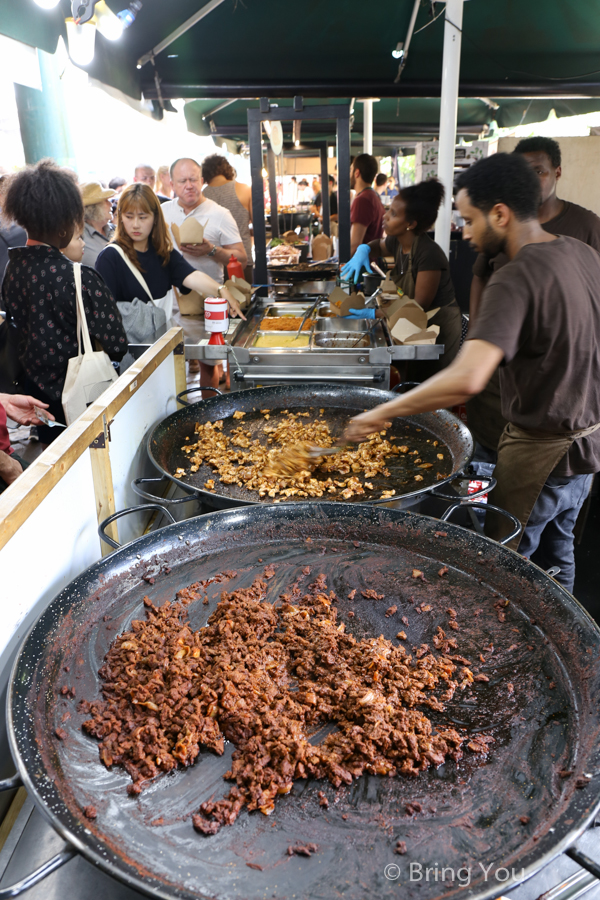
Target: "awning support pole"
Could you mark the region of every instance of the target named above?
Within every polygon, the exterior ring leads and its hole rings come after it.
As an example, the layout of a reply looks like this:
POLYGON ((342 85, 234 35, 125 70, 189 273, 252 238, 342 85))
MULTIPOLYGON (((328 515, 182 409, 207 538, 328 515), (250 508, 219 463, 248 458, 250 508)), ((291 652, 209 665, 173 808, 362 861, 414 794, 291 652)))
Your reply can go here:
POLYGON ((328 168, 327 143, 320 148, 321 176, 322 221, 322 230, 325 235, 331 236, 330 217, 330 206, 329 183, 328 168))
POLYGON ((271 207, 270 220, 272 238, 279 238, 279 227, 277 194, 275 155, 270 145, 268 146, 267 153, 267 161, 268 175, 269 191, 271 207))
POLYGON ((361 101, 363 104, 363 152, 372 155, 373 147, 373 99, 366 99, 361 101))
POLYGON ((463 12, 464 0, 448 0, 446 7, 444 39, 438 160, 438 177, 446 189, 446 196, 438 215, 435 228, 435 240, 448 256, 450 244, 455 151, 457 128, 457 116, 463 12))

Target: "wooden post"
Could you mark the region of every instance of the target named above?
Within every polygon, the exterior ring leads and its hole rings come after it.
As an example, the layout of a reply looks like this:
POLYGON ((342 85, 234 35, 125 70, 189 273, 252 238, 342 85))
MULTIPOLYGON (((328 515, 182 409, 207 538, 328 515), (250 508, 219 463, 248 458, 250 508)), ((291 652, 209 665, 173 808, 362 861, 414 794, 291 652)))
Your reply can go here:
POLYGON ((182 342, 174 348, 173 353, 175 375, 176 393, 178 394, 187 388, 185 350, 184 343, 182 342))
MULTIPOLYGON (((110 436, 109 424, 106 415, 102 415, 103 430, 90 446, 90 453, 98 522, 99 523, 116 511, 109 446, 110 436)), ((118 541, 117 523, 115 522, 107 527, 107 533, 113 540, 118 541)), ((114 550, 101 539, 100 543, 102 556, 108 555, 114 550)))

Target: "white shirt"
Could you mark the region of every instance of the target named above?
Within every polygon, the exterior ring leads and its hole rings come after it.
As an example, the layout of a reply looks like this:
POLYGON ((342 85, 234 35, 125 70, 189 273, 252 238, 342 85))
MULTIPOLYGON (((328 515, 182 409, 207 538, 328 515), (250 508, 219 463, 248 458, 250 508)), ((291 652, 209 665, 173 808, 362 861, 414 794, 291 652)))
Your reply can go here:
MULTIPOLYGON (((239 230, 230 212, 210 199, 205 199, 188 215, 197 219, 204 228, 204 239, 217 247, 242 242, 239 230)), ((193 257, 183 251, 184 258, 196 269, 202 271, 221 284, 223 280, 223 266, 212 257, 193 257)), ((177 198, 162 204, 161 208, 168 226, 176 223, 180 228, 187 216, 177 198)))

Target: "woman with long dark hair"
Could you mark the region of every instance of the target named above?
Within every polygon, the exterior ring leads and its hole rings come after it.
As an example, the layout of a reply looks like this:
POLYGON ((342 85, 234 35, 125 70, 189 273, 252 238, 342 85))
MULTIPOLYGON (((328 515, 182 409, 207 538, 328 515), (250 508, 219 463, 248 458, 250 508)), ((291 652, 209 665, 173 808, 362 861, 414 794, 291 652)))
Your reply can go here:
MULTIPOLYGON (((240 307, 224 286, 220 286, 214 279, 191 266, 173 245, 158 198, 148 185, 136 183, 126 188, 120 196, 116 214, 117 221, 114 241, 98 255, 96 268, 112 291, 127 324, 129 320, 127 305, 152 304, 164 310, 167 319, 171 316, 173 301, 172 287, 186 293, 193 289, 206 296, 220 296, 228 300, 230 315, 243 317, 240 307)), ((218 386, 218 366, 202 362, 201 367, 201 384, 218 386)))
MULTIPOLYGON (((27 246, 9 249, 9 260, 2 286, 2 306, 15 327, 19 359, 22 367, 18 385, 21 392, 41 397, 58 422, 66 423, 61 400, 69 359, 78 355, 76 297, 73 263, 60 251, 68 247, 76 229, 83 229, 83 208, 81 194, 72 176, 47 159, 10 177, 3 199, 3 216, 20 224, 28 234, 27 246)), ((109 289, 94 269, 83 266, 81 270, 83 303, 90 335, 113 360, 121 360, 128 348, 121 318, 109 289)), ((61 430, 39 425, 38 431, 41 442, 50 443, 61 430)))

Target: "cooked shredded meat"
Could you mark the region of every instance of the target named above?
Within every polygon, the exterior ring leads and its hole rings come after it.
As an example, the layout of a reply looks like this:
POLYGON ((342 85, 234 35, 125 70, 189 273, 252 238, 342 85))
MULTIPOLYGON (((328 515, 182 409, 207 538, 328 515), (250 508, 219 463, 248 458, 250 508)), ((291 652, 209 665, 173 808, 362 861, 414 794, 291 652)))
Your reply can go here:
MULTIPOLYGON (((223 420, 195 425, 196 441, 188 441, 180 448, 188 457, 190 474, 195 473, 204 463, 215 470, 222 484, 233 484, 258 493, 259 497, 282 500, 312 498, 330 495, 330 499, 347 500, 375 489, 368 479, 380 475, 391 476, 385 459, 407 452, 407 446, 397 446, 387 439, 385 430, 375 434, 352 449, 340 449, 335 455, 313 458, 309 452, 314 447, 330 448, 335 443, 326 422, 319 418, 313 419, 310 412, 281 411, 282 418, 269 422, 269 410, 260 410, 266 421, 262 431, 267 438, 267 446, 253 436, 251 428, 243 423, 232 428, 230 435, 223 432, 223 420), (321 479, 312 476, 315 468, 329 477, 321 479)), ((396 494, 395 488, 382 492, 380 499, 388 499, 396 494)), ((186 474, 186 470, 179 466, 174 475, 179 478, 186 474)), ((214 479, 209 479, 204 485, 210 490, 214 490, 214 479)))
MULTIPOLYGON (((266 601, 267 579, 258 576, 249 588, 225 592, 205 627, 194 631, 186 621, 186 604, 198 600, 209 581, 198 582, 178 592, 177 600, 158 607, 145 597, 146 619, 132 621, 131 630, 116 637, 100 670, 103 700, 80 702, 80 709, 90 713, 83 730, 99 739, 99 755, 105 766, 121 765, 133 779, 128 791, 136 795, 158 774, 193 764, 202 747, 222 755, 226 739, 235 745, 231 770, 224 777, 234 784, 224 799, 204 802, 192 822, 200 833, 213 834, 223 825, 231 825, 244 807, 270 815, 278 795, 289 793, 296 778, 327 778, 336 789, 364 774, 416 776, 428 768, 462 756, 461 745, 469 738, 451 726, 435 728, 419 706, 441 711, 457 689, 469 683, 468 668, 456 676, 457 665, 443 653, 434 654, 423 644, 416 656, 382 637, 357 640, 338 622, 335 593, 329 590, 322 574, 303 593, 299 581, 289 586, 276 605, 266 601), (309 737, 329 722, 338 726, 320 744, 312 744, 309 737)), ((486 753, 489 739, 480 734, 470 745, 475 753, 486 753)), ((267 578, 275 570, 267 566, 267 578)))

